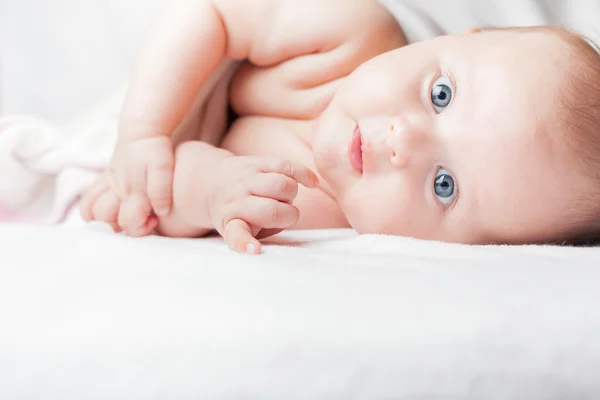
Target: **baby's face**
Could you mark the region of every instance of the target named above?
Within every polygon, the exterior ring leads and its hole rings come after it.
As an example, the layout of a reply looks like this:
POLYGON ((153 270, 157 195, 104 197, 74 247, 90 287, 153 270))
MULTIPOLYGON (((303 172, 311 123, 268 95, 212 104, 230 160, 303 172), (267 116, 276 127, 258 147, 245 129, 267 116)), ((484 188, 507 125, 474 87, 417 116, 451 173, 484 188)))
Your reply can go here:
POLYGON ((351 225, 360 233, 382 233, 462 243, 486 243, 494 241, 513 243, 552 240, 568 223, 567 210, 581 184, 560 137, 560 121, 556 113, 561 82, 566 70, 563 45, 557 38, 545 33, 520 33, 509 31, 495 31, 461 36, 448 36, 411 45, 382 55, 362 65, 342 83, 334 98, 317 122, 313 134, 313 153, 318 171, 329 184, 351 225))

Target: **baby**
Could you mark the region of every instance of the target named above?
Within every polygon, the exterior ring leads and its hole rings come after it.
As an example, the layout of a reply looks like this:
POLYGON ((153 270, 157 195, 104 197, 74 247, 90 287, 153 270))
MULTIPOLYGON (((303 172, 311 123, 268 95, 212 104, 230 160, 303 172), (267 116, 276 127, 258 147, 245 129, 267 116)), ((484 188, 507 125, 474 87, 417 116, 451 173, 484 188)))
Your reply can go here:
POLYGON ((468 244, 574 242, 600 239, 600 56, 586 40, 571 31, 553 27, 477 30, 406 45, 406 35, 388 10, 373 0, 247 0, 190 0, 174 4, 150 41, 135 74, 124 109, 112 165, 84 196, 81 207, 84 219, 103 221, 136 237, 154 232, 173 237, 198 237, 216 230, 235 251, 261 252, 259 239, 289 228, 320 228, 351 227, 362 233, 381 233, 468 244), (226 97, 239 118, 227 128, 226 97), (247 60, 239 68, 229 60, 247 60))

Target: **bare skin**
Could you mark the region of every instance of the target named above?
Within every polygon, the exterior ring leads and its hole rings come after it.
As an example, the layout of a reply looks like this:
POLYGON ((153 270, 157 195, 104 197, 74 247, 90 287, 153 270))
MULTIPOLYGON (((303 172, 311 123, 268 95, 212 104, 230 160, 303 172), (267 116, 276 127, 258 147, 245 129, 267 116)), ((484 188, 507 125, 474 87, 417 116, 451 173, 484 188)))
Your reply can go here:
MULTIPOLYGON (((238 155, 277 156, 300 163, 316 171, 320 182, 318 189, 299 186, 293 202, 300 212, 295 228, 352 227, 361 233, 381 233, 461 243, 524 243, 550 240, 569 226, 572 216, 565 212, 586 183, 578 175, 556 129, 559 124, 553 103, 559 86, 542 85, 544 81, 568 71, 568 63, 564 61, 562 44, 553 36, 538 33, 527 36, 508 32, 493 32, 441 38, 418 46, 413 45, 379 56, 358 68, 339 88, 327 109, 314 120, 303 121, 274 117, 245 116, 236 122, 221 146, 238 155), (455 97, 447 104, 432 104, 432 96, 428 96, 439 82, 446 83, 445 76, 452 73, 451 90, 455 97), (362 137, 362 171, 357 171, 347 150, 357 127, 362 137), (440 175, 452 181, 454 187, 435 188, 440 175), (524 55, 544 60, 545 71, 524 55), (530 79, 534 68, 539 78, 530 79), (519 60, 506 65, 505 59, 519 60)), ((252 91, 237 90, 237 94, 252 97, 252 91)), ((189 160, 181 159, 182 164, 198 162, 189 160)))
MULTIPOLYGON (((145 234, 154 229, 167 236, 198 237, 216 229, 234 250, 261 253, 259 238, 287 228, 318 228, 351 227, 362 233, 381 233, 460 243, 523 243, 550 240, 568 228, 573 216, 567 212, 577 195, 586 189, 560 137, 560 122, 556 103, 564 83, 553 78, 568 74, 571 68, 568 48, 549 32, 518 33, 513 31, 477 32, 443 37, 402 47, 404 38, 399 27, 382 25, 395 35, 385 34, 386 42, 377 41, 377 31, 367 37, 384 44, 375 51, 372 43, 360 42, 359 47, 340 45, 322 53, 307 53, 279 62, 249 60, 233 79, 230 101, 240 116, 218 148, 202 143, 204 133, 199 131, 198 139, 175 144, 172 210, 148 225, 147 209, 115 201, 119 187, 109 173, 93 187, 82 201, 84 218, 121 226, 121 212, 142 214, 145 226, 133 234, 145 234), (356 51, 369 43, 375 57, 362 60, 369 52, 356 51), (350 54, 339 49, 355 48, 350 54), (390 46, 397 50, 382 51, 390 46)), ((356 33, 356 20, 348 23, 356 33)), ((379 16, 388 21, 385 12, 379 16)))
POLYGON ((252 82, 259 84, 263 76, 278 83, 275 95, 286 96, 294 102, 276 104, 270 101, 270 97, 256 93, 252 102, 241 102, 233 105, 243 114, 281 113, 290 118, 310 118, 318 115, 329 102, 340 80, 363 62, 375 56, 404 44, 404 37, 394 18, 381 6, 372 0, 310 0, 299 3, 294 0, 178 0, 171 3, 150 38, 136 69, 121 116, 118 140, 110 167, 82 202, 82 216, 87 220, 103 220, 133 236, 148 235, 158 226, 158 217, 168 216, 171 211, 175 162, 173 151, 176 145, 171 138, 210 75, 225 60, 245 60, 257 67, 252 82))

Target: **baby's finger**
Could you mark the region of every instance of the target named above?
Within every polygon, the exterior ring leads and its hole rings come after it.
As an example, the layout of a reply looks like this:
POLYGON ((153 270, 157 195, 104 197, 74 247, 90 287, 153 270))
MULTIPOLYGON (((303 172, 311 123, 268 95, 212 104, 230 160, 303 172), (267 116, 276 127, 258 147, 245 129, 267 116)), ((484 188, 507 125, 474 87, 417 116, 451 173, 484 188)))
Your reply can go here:
POLYGON ((295 198, 298 192, 298 183, 293 179, 284 175, 275 173, 257 174, 247 182, 248 190, 252 195, 261 197, 270 198, 280 201, 291 203, 295 198))
POLYGON ((117 222, 120 204, 120 201, 116 194, 111 190, 107 190, 97 199, 93 206, 93 216, 96 221, 106 222, 104 223, 112 224, 117 222))
POLYGON ((135 237, 145 236, 151 233, 156 227, 157 221, 156 217, 150 219, 152 211, 149 201, 144 196, 133 193, 121 203, 118 218, 118 224, 127 235, 135 237))
POLYGON ((252 254, 261 254, 261 245, 259 241, 252 236, 251 229, 248 223, 240 219, 233 219, 226 224, 224 228, 223 238, 230 248, 238 252, 246 252, 252 254))
POLYGON ((267 229, 275 228, 286 229, 298 222, 299 216, 299 210, 292 205, 268 198, 252 196, 248 196, 226 206, 223 212, 223 220, 227 222, 234 219, 242 219, 249 224, 260 228, 267 229))
POLYGON ((147 177, 147 193, 153 209, 158 216, 164 216, 168 215, 171 209, 172 205, 173 166, 172 155, 164 155, 165 159, 153 165, 148 166, 147 177))
POLYGON ((303 164, 287 160, 283 160, 275 158, 266 158, 261 170, 266 173, 278 173, 289 177, 301 184, 309 188, 314 188, 318 186, 319 182, 318 178, 315 173, 308 168, 303 164))
POLYGON ((94 218, 93 210, 94 204, 99 197, 109 190, 109 188, 104 178, 105 177, 99 177, 87 190, 82 197, 80 201, 80 214, 83 220, 87 222, 92 221, 94 218))

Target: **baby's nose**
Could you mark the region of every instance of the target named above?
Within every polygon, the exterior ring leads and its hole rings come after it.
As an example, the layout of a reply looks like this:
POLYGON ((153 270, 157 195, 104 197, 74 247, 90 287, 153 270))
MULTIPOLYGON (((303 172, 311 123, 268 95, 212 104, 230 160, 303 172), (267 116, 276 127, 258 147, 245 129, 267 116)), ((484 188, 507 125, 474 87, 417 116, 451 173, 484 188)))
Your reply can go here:
POLYGON ((427 130, 414 121, 409 121, 406 117, 396 116, 390 120, 388 128, 388 144, 392 150, 392 155, 390 160, 393 165, 399 168, 405 168, 417 161, 424 158, 430 140, 430 136, 427 130))

